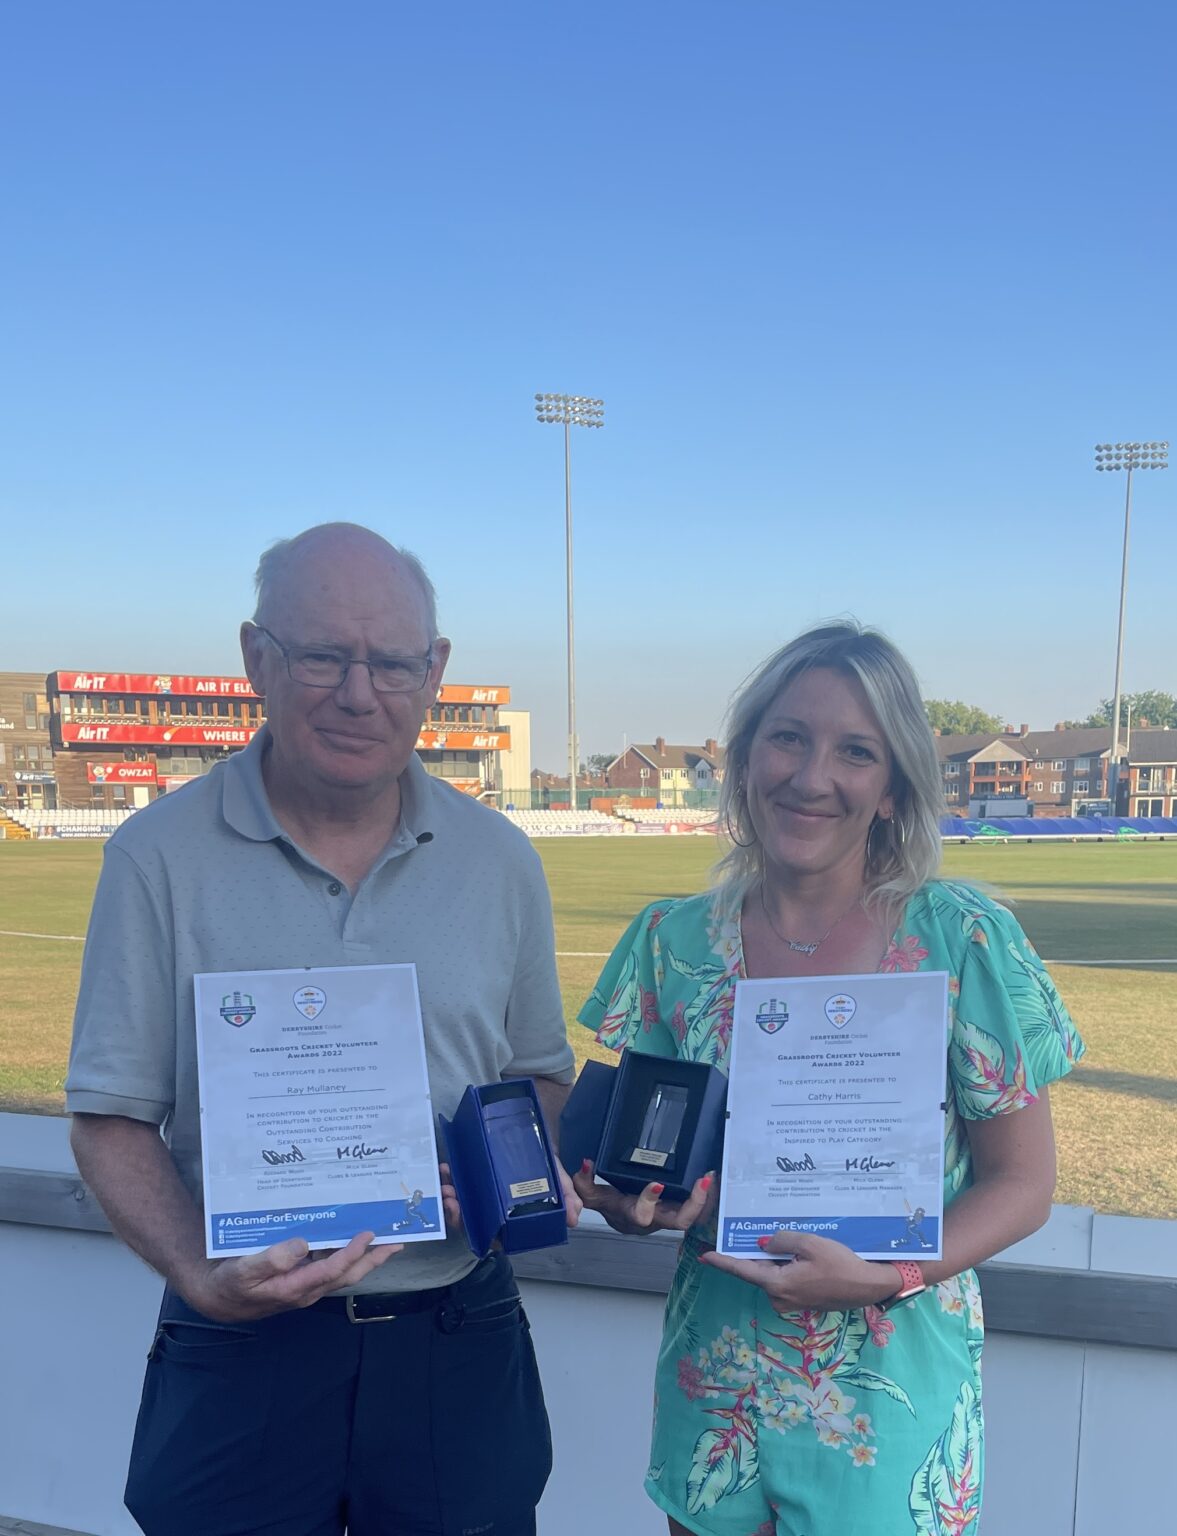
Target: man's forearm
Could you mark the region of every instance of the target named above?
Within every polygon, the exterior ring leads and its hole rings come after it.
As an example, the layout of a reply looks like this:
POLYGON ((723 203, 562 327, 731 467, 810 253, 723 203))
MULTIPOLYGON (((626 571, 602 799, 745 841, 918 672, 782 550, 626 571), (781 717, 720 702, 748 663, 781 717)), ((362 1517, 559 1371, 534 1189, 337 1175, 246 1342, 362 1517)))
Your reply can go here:
POLYGON ((547 1127, 554 1144, 558 1144, 560 1115, 571 1091, 572 1084, 560 1083, 548 1078, 537 1077, 533 1079, 547 1127))
POLYGON ((76 1115, 71 1128, 71 1144, 80 1173, 104 1211, 117 1235, 176 1289, 184 1293, 192 1277, 205 1262, 201 1214, 182 1183, 170 1153, 154 1125, 117 1116, 76 1115))

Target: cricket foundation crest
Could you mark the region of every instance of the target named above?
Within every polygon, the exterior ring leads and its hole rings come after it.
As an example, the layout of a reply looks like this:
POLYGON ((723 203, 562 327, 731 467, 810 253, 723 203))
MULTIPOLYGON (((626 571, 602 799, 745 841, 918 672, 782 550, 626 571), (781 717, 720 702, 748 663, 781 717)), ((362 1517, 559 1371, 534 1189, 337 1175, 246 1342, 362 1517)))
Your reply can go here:
POLYGON ((242 1027, 254 1017, 256 1010, 252 995, 237 991, 222 996, 222 1004, 219 1010, 221 1017, 235 1027, 242 1027))
POLYGON ((771 1035, 776 1033, 788 1023, 789 1017, 787 1006, 784 1002, 773 998, 759 1007, 755 1015, 757 1023, 761 1030, 771 1035))
POLYGON ((304 987, 297 990, 293 1000, 296 1008, 306 1019, 314 1019, 322 1012, 326 1002, 325 993, 318 987, 304 987))

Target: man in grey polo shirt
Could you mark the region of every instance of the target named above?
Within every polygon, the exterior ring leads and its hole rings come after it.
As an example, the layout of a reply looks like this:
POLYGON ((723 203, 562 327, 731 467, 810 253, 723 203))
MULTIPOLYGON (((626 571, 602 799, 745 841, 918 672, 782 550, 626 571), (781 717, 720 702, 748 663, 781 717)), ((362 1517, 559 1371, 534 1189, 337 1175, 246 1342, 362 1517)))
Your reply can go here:
POLYGON ((527 1329, 505 1259, 477 1262, 457 1230, 445 1242, 373 1249, 367 1232, 325 1257, 293 1239, 254 1257, 204 1258, 192 975, 205 971, 413 962, 417 968, 434 1109, 451 1115, 467 1084, 533 1075, 549 1117, 558 1112, 573 1073, 555 973, 550 902, 535 851, 506 820, 428 775, 413 750, 451 649, 437 633, 432 587, 418 563, 366 529, 331 523, 273 547, 259 564, 257 614, 241 631, 246 673, 266 702, 267 723, 249 747, 192 785, 136 814, 108 843, 87 940, 67 1089, 77 1163, 119 1234, 168 1281, 146 1379, 127 1492, 128 1506, 148 1536, 361 1536, 528 1536, 550 1464, 550 1442, 527 1329))

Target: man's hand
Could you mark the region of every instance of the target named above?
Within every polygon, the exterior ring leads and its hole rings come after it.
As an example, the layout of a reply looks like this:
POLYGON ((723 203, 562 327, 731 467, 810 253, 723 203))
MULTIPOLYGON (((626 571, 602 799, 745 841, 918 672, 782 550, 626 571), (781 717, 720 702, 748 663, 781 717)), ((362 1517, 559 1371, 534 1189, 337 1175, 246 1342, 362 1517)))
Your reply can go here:
POLYGON ((373 1232, 360 1233, 341 1249, 312 1255, 304 1239, 291 1239, 273 1246, 259 1254, 209 1261, 178 1287, 191 1306, 214 1322, 238 1322, 255 1320, 287 1310, 307 1308, 331 1292, 354 1285, 401 1250, 403 1245, 372 1246, 373 1232))
POLYGON ((712 1172, 698 1180, 687 1199, 680 1204, 661 1200, 664 1184, 650 1183, 636 1196, 622 1193, 610 1185, 595 1179, 593 1163, 586 1160, 571 1181, 585 1208, 598 1211, 612 1228, 626 1235, 645 1235, 656 1230, 684 1230, 711 1217, 717 1204, 718 1185, 712 1172))
POLYGON ((843 1243, 811 1234, 780 1231, 758 1241, 766 1255, 792 1261, 777 1263, 723 1256, 712 1250, 700 1256, 699 1262, 745 1279, 764 1290, 773 1309, 782 1315, 803 1310, 848 1310, 874 1305, 896 1294, 903 1282, 894 1265, 863 1260, 843 1243))

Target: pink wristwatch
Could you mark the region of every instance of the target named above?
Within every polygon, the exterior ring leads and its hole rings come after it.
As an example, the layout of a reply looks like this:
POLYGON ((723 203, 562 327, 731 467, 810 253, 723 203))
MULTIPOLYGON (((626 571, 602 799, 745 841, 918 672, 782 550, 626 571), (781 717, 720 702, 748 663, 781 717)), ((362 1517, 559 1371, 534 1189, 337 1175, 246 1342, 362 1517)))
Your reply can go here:
POLYGON ((922 1269, 918 1263, 908 1260, 888 1260, 900 1273, 901 1285, 898 1291, 876 1305, 884 1312, 905 1301, 912 1299, 927 1289, 922 1269))

